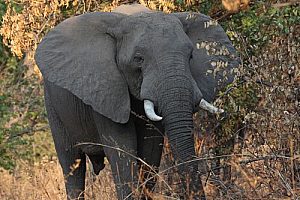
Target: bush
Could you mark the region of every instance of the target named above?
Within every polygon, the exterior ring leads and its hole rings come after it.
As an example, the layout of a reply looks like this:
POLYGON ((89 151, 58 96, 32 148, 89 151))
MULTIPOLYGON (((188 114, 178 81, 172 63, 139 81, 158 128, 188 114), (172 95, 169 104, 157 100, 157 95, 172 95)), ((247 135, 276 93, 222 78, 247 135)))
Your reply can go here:
MULTIPOLYGON (((213 176, 213 162, 208 162, 210 169, 207 179, 207 187, 212 198, 296 198, 299 193, 300 171, 299 166, 300 140, 300 118, 299 114, 300 86, 299 60, 300 36, 300 8, 292 1, 251 1, 243 0, 229 1, 238 3, 232 7, 227 0, 220 1, 172 0, 140 0, 141 3, 151 8, 167 12, 176 11, 200 11, 211 16, 219 21, 240 53, 243 62, 240 68, 240 81, 234 83, 219 94, 220 98, 215 102, 227 110, 228 115, 218 121, 219 125, 213 134, 212 140, 207 136, 205 127, 197 129, 202 134, 198 149, 203 157, 212 160, 216 159, 215 154, 210 154, 211 149, 218 153, 224 166, 231 166, 231 180, 230 184, 221 181, 213 176), (221 3, 226 7, 229 11, 225 11, 221 3), (236 145, 237 141, 242 143, 236 145)), ((34 132, 47 130, 45 114, 43 106, 42 89, 32 60, 32 56, 36 46, 46 32, 62 20, 68 17, 86 12, 103 10, 108 11, 124 1, 98 1, 94 0, 86 1, 72 1, 66 0, 50 1, 46 4, 42 1, 32 1, 26 0, 10 1, 0 3, 0 16, 4 16, 1 31, 5 44, 13 55, 8 52, 7 48, 0 44, 0 166, 9 169, 14 169, 16 159, 23 158, 30 161, 42 154, 46 154, 47 145, 36 152, 33 147, 36 143, 34 139, 34 132), (21 62, 25 58, 30 67, 24 67, 21 62)))

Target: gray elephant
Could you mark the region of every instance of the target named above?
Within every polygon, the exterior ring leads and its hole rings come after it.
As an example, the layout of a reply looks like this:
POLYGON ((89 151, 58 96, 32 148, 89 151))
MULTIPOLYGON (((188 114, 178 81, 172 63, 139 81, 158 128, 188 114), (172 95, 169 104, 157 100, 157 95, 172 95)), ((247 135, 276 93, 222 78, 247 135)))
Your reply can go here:
POLYGON ((45 102, 50 126, 59 160, 66 178, 66 188, 69 199, 84 198, 86 154, 89 158, 97 175, 104 167, 104 157, 107 157, 110 162, 119 199, 132 199, 134 190, 144 180, 147 190, 152 190, 155 183, 155 174, 158 170, 162 151, 163 137, 159 132, 165 132, 171 147, 184 190, 183 199, 193 195, 193 199, 206 199, 198 171, 198 164, 195 160, 193 129, 193 113, 203 108, 213 113, 223 112, 209 103, 214 100, 220 89, 233 80, 232 70, 238 66, 239 62, 236 52, 224 31, 217 23, 207 16, 196 13, 179 13, 167 14, 160 12, 152 12, 141 6, 135 7, 134 12, 127 12, 129 7, 113 13, 99 12, 85 14, 68 19, 56 26, 43 38, 36 51, 35 59, 44 78, 45 94, 45 102), (147 128, 147 121, 140 116, 147 116, 160 131, 147 128), (80 159, 79 166, 70 173, 70 166, 80 159), (142 168, 145 172, 144 178, 137 175, 142 168))

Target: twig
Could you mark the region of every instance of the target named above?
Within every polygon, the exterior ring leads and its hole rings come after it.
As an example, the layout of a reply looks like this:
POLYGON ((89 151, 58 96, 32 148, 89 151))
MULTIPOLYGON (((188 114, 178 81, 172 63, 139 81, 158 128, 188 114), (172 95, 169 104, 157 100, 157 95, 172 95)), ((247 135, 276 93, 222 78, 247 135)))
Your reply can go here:
POLYGON ((152 129, 156 131, 162 135, 163 136, 165 135, 158 129, 160 128, 158 128, 148 119, 144 116, 142 115, 140 115, 133 111, 131 111, 131 115, 132 114, 138 118, 146 122, 147 123, 146 126, 148 126, 148 129, 152 129))
POLYGON ((244 166, 253 162, 262 161, 260 160, 275 159, 279 157, 275 155, 267 155, 269 156, 264 156, 250 159, 241 161, 240 160, 239 164, 244 166))
POLYGON ((277 8, 282 8, 283 7, 295 5, 300 3, 300 1, 298 0, 291 0, 290 2, 280 3, 278 3, 272 4, 272 7, 277 8))
POLYGON ((3 62, 0 66, 0 74, 5 67, 7 65, 4 63, 3 62))
POLYGON ((26 134, 26 135, 31 136, 35 134, 33 133, 40 131, 44 131, 48 129, 49 129, 49 125, 47 125, 37 128, 28 128, 23 130, 23 131, 16 134, 10 135, 10 138, 9 136, 8 140, 18 137, 20 137, 26 134))

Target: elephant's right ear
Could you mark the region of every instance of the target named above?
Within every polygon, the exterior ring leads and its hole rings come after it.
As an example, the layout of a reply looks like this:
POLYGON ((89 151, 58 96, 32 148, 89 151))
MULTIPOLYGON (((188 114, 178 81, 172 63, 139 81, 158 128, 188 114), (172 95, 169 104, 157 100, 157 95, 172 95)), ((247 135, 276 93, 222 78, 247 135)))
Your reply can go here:
POLYGON ((115 60, 116 48, 116 41, 106 32, 109 28, 120 21, 125 16, 117 13, 90 13, 68 19, 61 23, 48 33, 38 46, 35 56, 36 62, 44 78, 57 85, 68 90, 78 97, 85 103, 91 106, 94 110, 116 122, 125 123, 129 120, 130 112, 130 100, 127 83, 120 73, 115 60))

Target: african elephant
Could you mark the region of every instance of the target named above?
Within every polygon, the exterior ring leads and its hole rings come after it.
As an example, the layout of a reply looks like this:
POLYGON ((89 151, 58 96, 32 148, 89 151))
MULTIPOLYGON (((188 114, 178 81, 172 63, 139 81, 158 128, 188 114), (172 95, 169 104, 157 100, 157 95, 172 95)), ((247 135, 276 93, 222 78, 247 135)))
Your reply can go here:
POLYGON ((50 31, 43 39, 36 50, 35 59, 44 78, 45 102, 50 126, 59 160, 66 178, 66 188, 69 199, 84 198, 85 173, 86 167, 85 160, 87 154, 97 175, 104 167, 104 157, 107 157, 110 162, 119 199, 133 199, 132 192, 140 180, 138 172, 142 166, 153 172, 144 175, 147 180, 146 186, 150 191, 155 183, 155 177, 148 178, 148 176, 158 171, 162 151, 163 137, 159 132, 165 133, 170 144, 185 193, 185 198, 192 194, 194 199, 205 199, 197 163, 189 161, 195 158, 192 115, 200 108, 216 113, 224 111, 207 102, 213 101, 221 88, 233 81, 233 69, 237 67, 239 62, 236 52, 224 31, 217 23, 207 16, 196 13, 179 13, 167 14, 160 12, 151 12, 143 7, 142 11, 138 9, 129 15, 126 11, 112 13, 104 12, 88 13, 65 20, 50 31), (140 116, 147 116, 160 131, 147 128, 147 122, 140 116), (82 160, 70 176, 70 167, 78 159, 82 160), (192 181, 187 182, 188 176, 192 181))

